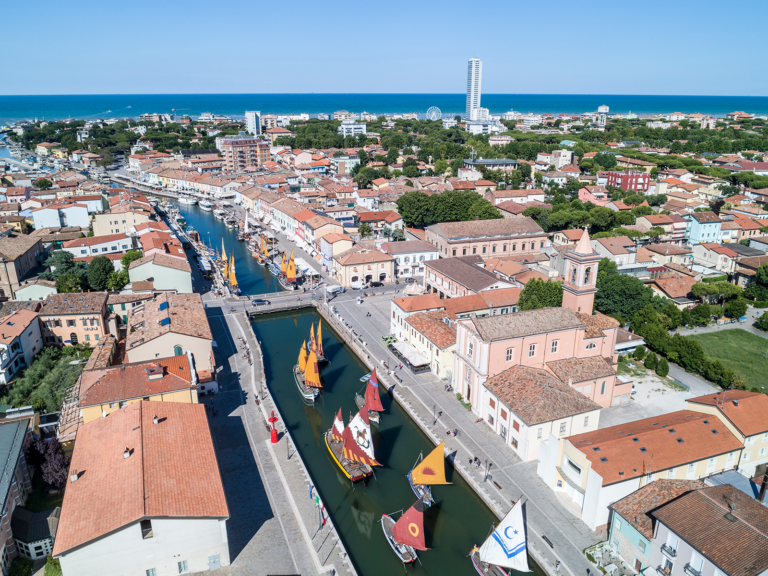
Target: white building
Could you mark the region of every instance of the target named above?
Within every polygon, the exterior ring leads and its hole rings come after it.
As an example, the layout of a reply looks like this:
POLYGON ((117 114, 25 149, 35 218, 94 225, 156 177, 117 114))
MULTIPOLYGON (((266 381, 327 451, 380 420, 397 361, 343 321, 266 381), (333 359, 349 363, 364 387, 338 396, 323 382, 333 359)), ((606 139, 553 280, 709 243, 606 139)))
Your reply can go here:
POLYGON ((442 124, 444 129, 449 129, 457 126, 458 122, 455 118, 446 118, 442 119, 442 124))
POLYGON ((481 103, 482 60, 476 58, 471 58, 468 62, 467 89, 466 106, 466 117, 470 120, 472 110, 480 107, 481 103))
POLYGON ((517 120, 521 115, 520 113, 513 110, 508 111, 502 114, 502 119, 505 120, 517 120))
POLYGON ((54 203, 32 210, 32 215, 35 229, 51 227, 67 227, 74 226, 82 228, 89 228, 90 222, 88 206, 86 204, 74 203, 54 202, 54 203))
POLYGON ((488 108, 480 107, 471 109, 469 119, 473 121, 486 121, 490 119, 490 112, 488 108))
POLYGON ((166 291, 191 294, 193 292, 190 265, 186 259, 154 253, 132 262, 129 268, 129 278, 131 283, 145 281, 152 281, 154 291, 166 291))
POLYGON ((246 131, 253 135, 261 135, 261 111, 245 111, 246 131))
POLYGON ((64 242, 62 245, 62 249, 72 254, 76 258, 81 257, 94 256, 118 253, 123 253, 136 247, 136 238, 122 233, 102 236, 86 237, 64 242))
POLYGON ((138 401, 78 428, 53 554, 60 561, 63 576, 122 576, 127 574, 155 576, 166 576, 214 570, 229 565, 229 551, 226 524, 229 513, 204 406, 196 403, 138 401))
POLYGON ((362 134, 366 134, 367 128, 366 123, 362 122, 357 122, 351 119, 344 119, 338 129, 338 133, 344 136, 357 136, 362 134))
POLYGON ((358 118, 358 115, 345 110, 341 110, 333 112, 333 120, 347 120, 349 119, 354 120, 358 118))
POLYGON ((419 240, 411 240, 399 242, 385 242, 379 250, 394 257, 395 259, 395 273, 396 277, 423 277, 425 271, 424 262, 439 259, 439 250, 430 243, 419 240))
POLYGON ((13 379, 16 372, 31 365, 35 354, 43 348, 43 342, 37 313, 23 309, 0 318, 0 384, 6 385, 13 379))

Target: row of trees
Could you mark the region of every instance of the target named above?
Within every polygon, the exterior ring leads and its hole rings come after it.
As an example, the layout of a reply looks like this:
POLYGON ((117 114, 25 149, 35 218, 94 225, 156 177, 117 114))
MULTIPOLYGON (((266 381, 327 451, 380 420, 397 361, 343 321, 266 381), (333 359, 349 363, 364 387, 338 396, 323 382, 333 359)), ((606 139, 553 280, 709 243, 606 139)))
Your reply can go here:
POLYGON ((406 226, 411 227, 422 227, 441 222, 467 221, 476 219, 485 220, 502 218, 501 214, 491 203, 476 192, 470 191, 455 190, 433 195, 428 195, 419 191, 414 191, 406 193, 397 200, 398 211, 402 217, 406 226))
POLYGON ((125 253, 121 259, 122 268, 120 272, 116 271, 113 262, 105 256, 96 256, 90 263, 75 261, 75 257, 68 251, 60 250, 55 252, 44 262, 50 269, 39 276, 43 279, 56 282, 57 290, 61 293, 70 293, 91 290, 95 291, 114 290, 122 289, 129 281, 129 271, 130 263, 143 257, 139 250, 131 250, 125 253))

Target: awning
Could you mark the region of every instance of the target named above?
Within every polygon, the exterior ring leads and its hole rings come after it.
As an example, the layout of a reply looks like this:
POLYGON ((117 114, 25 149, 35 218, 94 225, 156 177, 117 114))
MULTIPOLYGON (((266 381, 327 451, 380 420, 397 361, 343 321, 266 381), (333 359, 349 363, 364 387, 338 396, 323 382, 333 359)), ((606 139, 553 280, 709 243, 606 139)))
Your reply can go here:
POLYGON ((409 362, 412 367, 429 366, 429 360, 419 353, 418 353, 414 347, 404 342, 395 342, 392 346, 403 358, 409 362))

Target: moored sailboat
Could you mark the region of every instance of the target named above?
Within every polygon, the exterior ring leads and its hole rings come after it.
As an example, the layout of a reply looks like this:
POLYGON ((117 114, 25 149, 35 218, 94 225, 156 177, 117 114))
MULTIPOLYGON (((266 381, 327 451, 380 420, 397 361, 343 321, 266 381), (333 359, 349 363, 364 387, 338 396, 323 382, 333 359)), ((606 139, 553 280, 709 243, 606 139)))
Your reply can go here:
MULTIPOLYGON (((281 267, 281 273, 278 277, 278 280, 283 288, 287 290, 297 290, 296 281, 296 269, 293 252, 292 251, 290 257, 285 267, 285 273, 282 272, 282 264, 281 267)), ((283 255, 283 263, 285 263, 285 252, 283 255)))
POLYGON ((301 348, 297 364, 293 368, 294 377, 298 390, 304 401, 314 403, 318 397, 322 386, 320 379, 316 356, 313 349, 308 355, 306 349, 306 342, 304 342, 301 348))
POLYGON ((240 291, 237 280, 235 270, 235 257, 233 251, 231 258, 229 268, 228 278, 230 286, 230 291, 234 294, 239 295, 240 291))
POLYGON ((479 548, 475 545, 470 554, 475 570, 482 576, 508 576, 508 572, 503 569, 508 568, 521 572, 530 572, 527 557, 527 543, 521 501, 518 500, 499 525, 479 548))
POLYGON ((389 515, 383 513, 381 521, 383 531, 388 542, 395 553, 403 563, 413 563, 417 558, 416 549, 426 551, 423 516, 423 502, 419 500, 396 521, 389 515))
POLYGON ((316 343, 316 346, 315 346, 318 359, 318 362, 326 362, 328 359, 324 353, 322 340, 321 321, 319 321, 318 324, 316 343))
POLYGON ((375 460, 370 423, 367 417, 367 410, 361 410, 355 417, 351 419, 348 426, 344 427, 344 425, 340 408, 332 427, 325 434, 326 444, 333 458, 344 474, 348 478, 354 483, 363 480, 372 474, 372 466, 381 465, 375 460))
POLYGON ((365 396, 361 396, 358 392, 355 396, 355 402, 360 410, 363 406, 367 406, 369 411, 368 413, 370 421, 378 426, 380 422, 380 412, 385 411, 381 402, 378 382, 375 367, 366 384, 365 396))
POLYGON ((424 502, 425 506, 429 507, 434 504, 434 500, 430 487, 431 485, 450 484, 446 479, 445 475, 444 454, 444 441, 426 457, 422 459, 407 475, 410 486, 416 495, 424 502))

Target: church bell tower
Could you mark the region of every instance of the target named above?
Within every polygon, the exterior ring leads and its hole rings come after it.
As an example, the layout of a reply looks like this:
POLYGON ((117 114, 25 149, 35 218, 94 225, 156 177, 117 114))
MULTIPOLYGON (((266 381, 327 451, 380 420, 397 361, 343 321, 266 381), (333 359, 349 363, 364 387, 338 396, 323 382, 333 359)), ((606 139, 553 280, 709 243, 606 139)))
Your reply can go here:
POLYGON ((565 262, 565 277, 563 297, 563 307, 567 307, 576 312, 592 315, 593 311, 594 295, 597 291, 596 281, 598 266, 601 256, 592 249, 589 236, 585 227, 583 234, 575 247, 564 254, 565 262))

